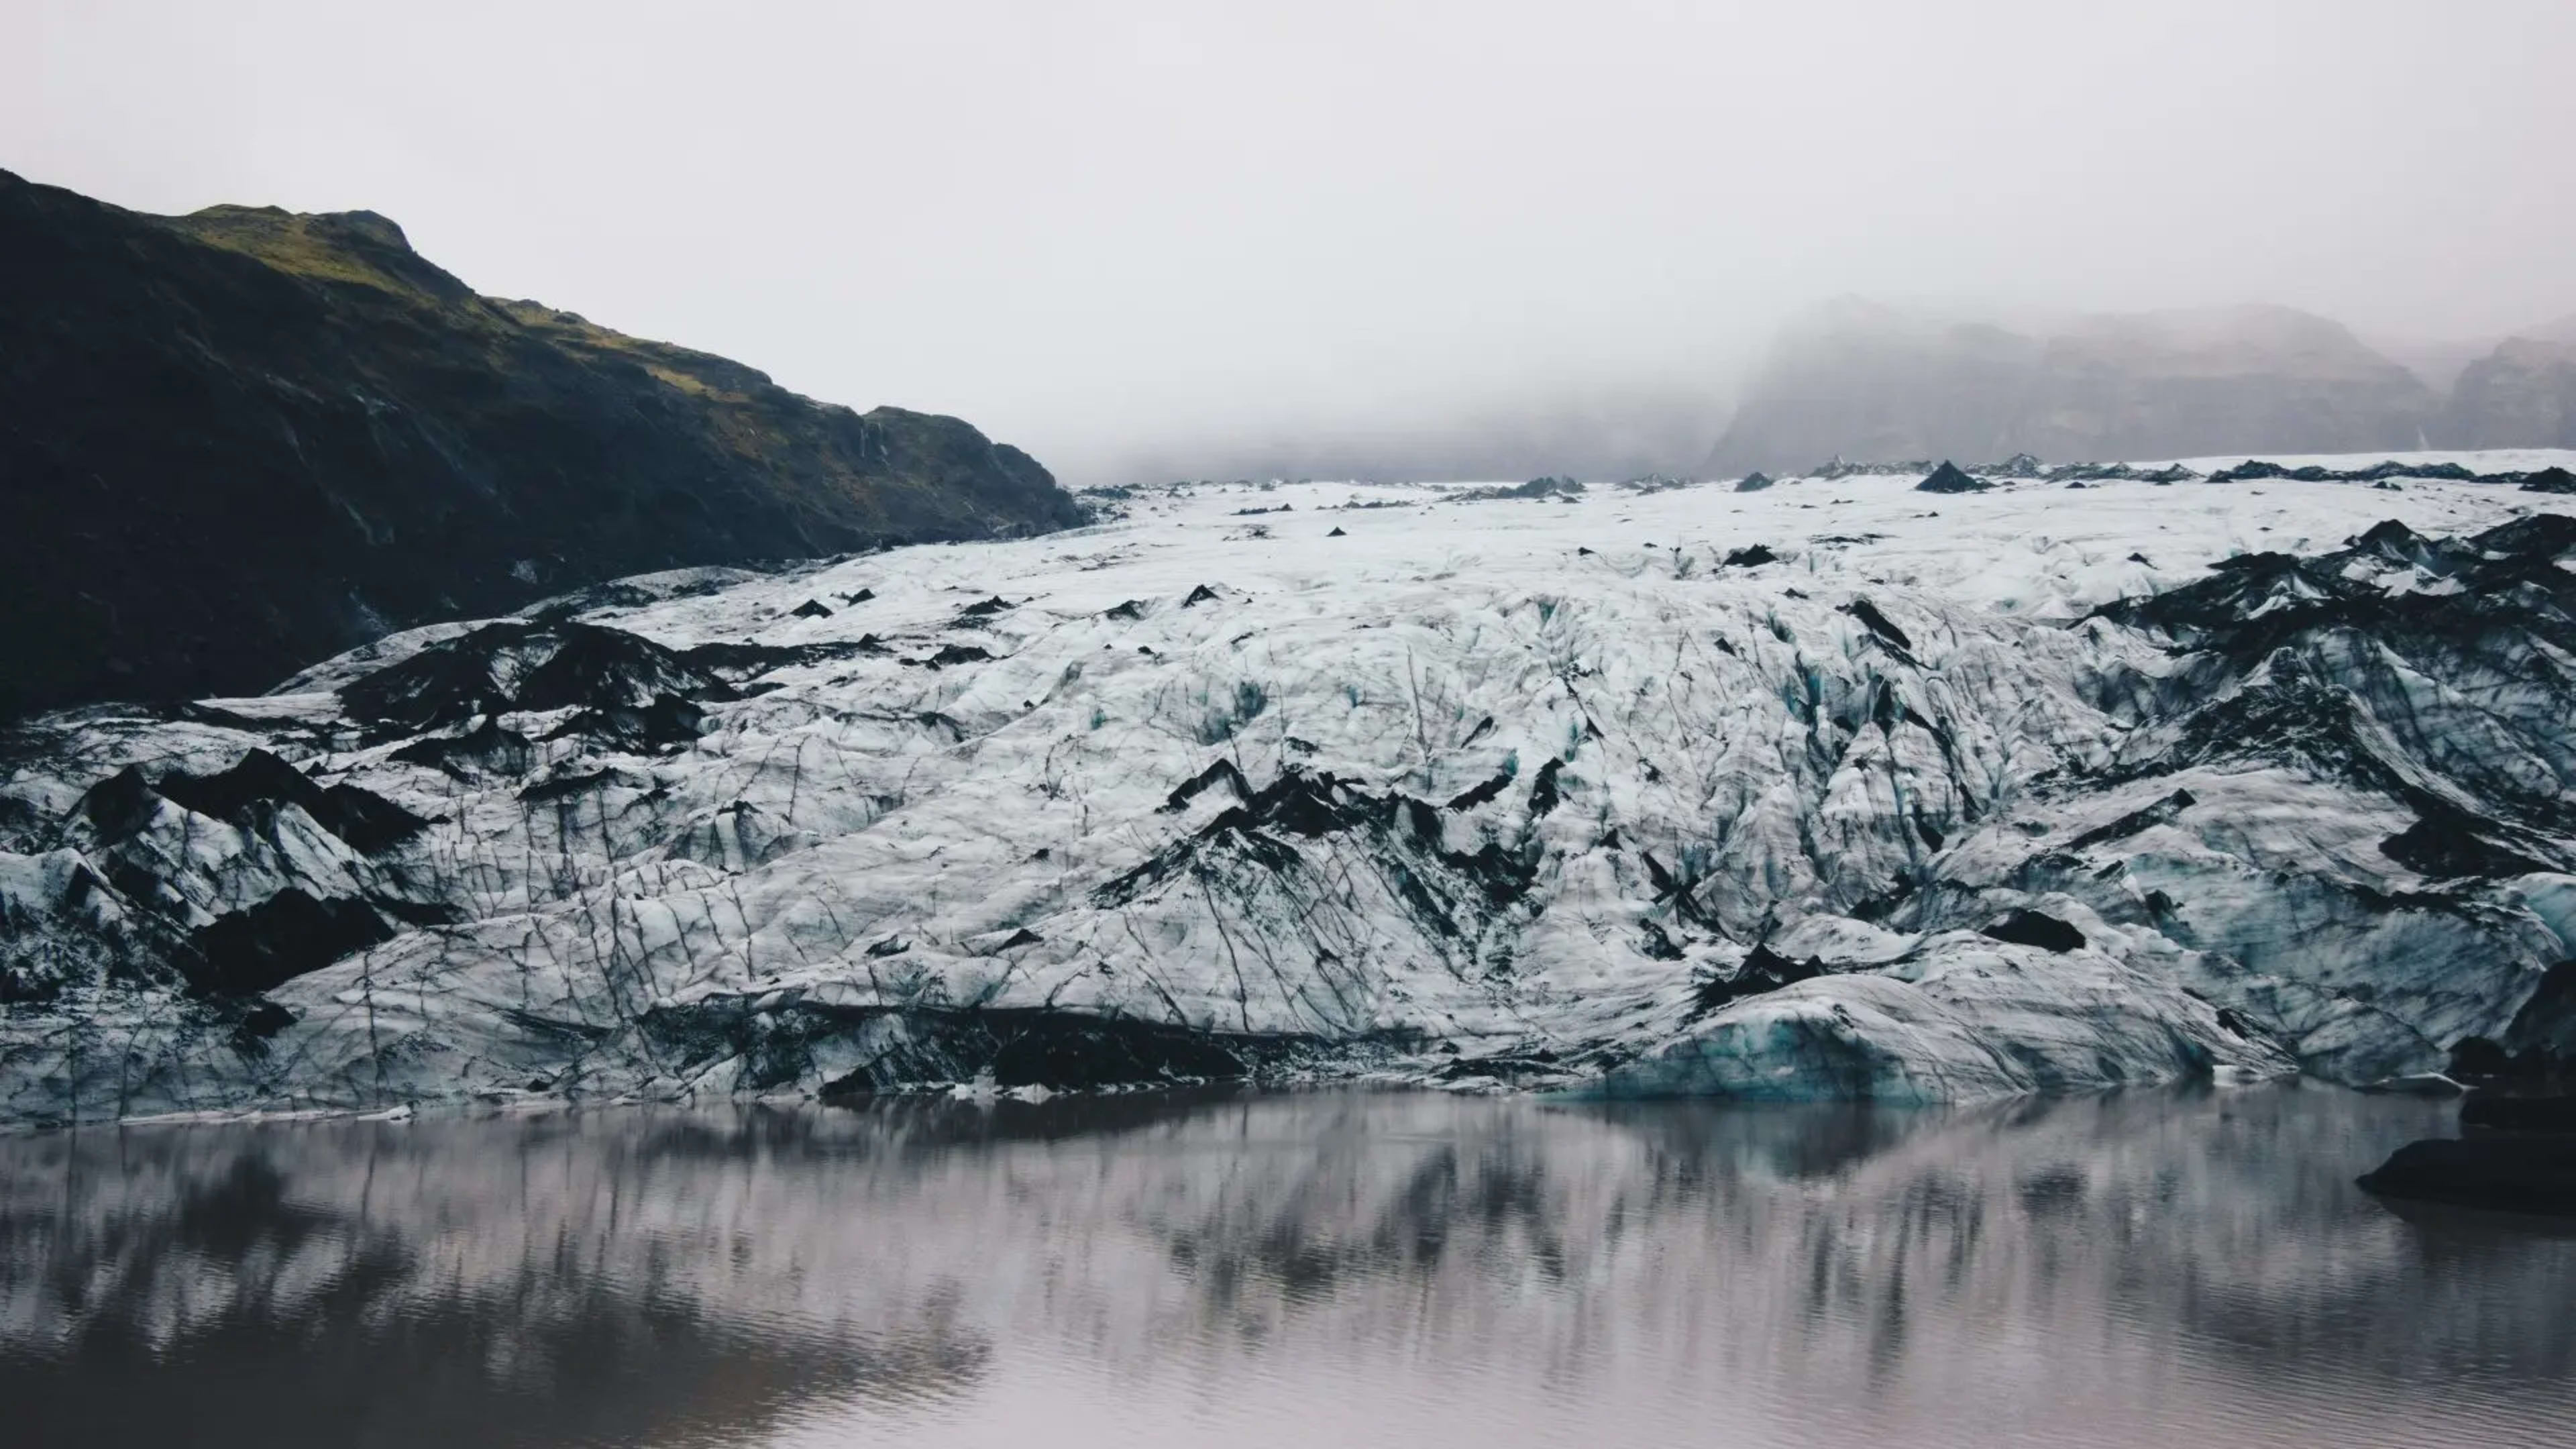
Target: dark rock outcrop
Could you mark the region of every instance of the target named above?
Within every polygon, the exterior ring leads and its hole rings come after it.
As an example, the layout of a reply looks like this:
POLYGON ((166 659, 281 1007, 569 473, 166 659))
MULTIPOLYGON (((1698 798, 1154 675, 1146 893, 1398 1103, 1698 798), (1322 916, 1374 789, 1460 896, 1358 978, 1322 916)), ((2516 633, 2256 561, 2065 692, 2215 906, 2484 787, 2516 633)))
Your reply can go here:
POLYGON ((290 805, 300 809, 325 830, 365 855, 385 851, 417 834, 428 822, 389 800, 351 784, 320 786, 268 750, 253 748, 234 767, 202 776, 176 770, 149 782, 139 768, 131 766, 90 789, 76 808, 90 842, 108 846, 122 840, 150 818, 156 798, 248 831, 270 831, 280 812, 290 805))
POLYGON ((2366 1190, 2385 1196, 2526 1213, 2576 1214, 2576 1136, 2489 1134, 2457 1139, 2427 1139, 2402 1146, 2382 1166, 2357 1180, 2366 1190))
POLYGON ((2576 1096, 2514 1096, 2479 1092, 2469 1097, 2462 1105, 2460 1120, 2464 1128, 2484 1128, 2513 1131, 2576 1134, 2576 1096))
POLYGON ((1695 1017, 1713 1012, 1737 1000, 1773 992, 1791 984, 1826 974, 1827 969, 1821 959, 1812 956, 1802 961, 1786 958, 1763 943, 1756 945, 1733 975, 1702 982, 1694 993, 1691 1014, 1695 1017))
POLYGON ((2503 1045, 2520 1057, 2535 1053, 2541 1060, 2576 1064, 2576 960, 2560 960, 2547 968, 2532 995, 2524 1002, 2507 1028, 2503 1045))
POLYGON ((1964 473, 1953 464, 1945 460, 1916 485, 1917 491, 1941 494, 1960 494, 1985 491, 1991 487, 1987 482, 1964 473))
POLYGON ((2407 1144, 2375 1171, 2358 1179, 2363 1187, 2381 1195, 2519 1212, 2576 1215, 2576 1096, 2547 1086, 2565 1064, 2560 1052, 2531 1040, 2534 1036, 2563 1038, 2569 999, 2576 996, 2576 961, 2555 964, 2506 1034, 2523 1048, 2509 1055, 2505 1043, 2473 1037, 2454 1046, 2451 1065, 2456 1073, 2482 1084, 2461 1104, 2459 1140, 2432 1139, 2407 1144))
POLYGON ((1548 474, 1516 485, 1500 485, 1462 490, 1450 495, 1450 501, 1460 502, 1529 499, 1571 498, 1582 496, 1586 486, 1576 479, 1548 474))
POLYGON ((191 985, 204 992, 220 995, 248 995, 260 992, 390 937, 395 933, 380 913, 362 901, 346 898, 318 899, 297 888, 288 888, 255 905, 224 914, 195 934, 199 960, 187 963, 191 985))
POLYGON ((2080 930, 2066 921, 2035 910, 2014 909, 1997 921, 1982 928, 1980 933, 1994 940, 2037 947, 2056 954, 2083 948, 2086 939, 2080 930))
POLYGON ((318 215, 224 206, 182 217, 142 216, 0 172, 0 517, 0 714, 105 698, 182 698, 263 689, 298 667, 410 623, 500 613, 581 584, 664 568, 836 554, 889 543, 1041 531, 1080 522, 1080 508, 1036 462, 957 420, 882 407, 866 414, 793 395, 751 367, 622 334, 535 303, 487 299, 412 251, 398 226, 367 211, 318 215))

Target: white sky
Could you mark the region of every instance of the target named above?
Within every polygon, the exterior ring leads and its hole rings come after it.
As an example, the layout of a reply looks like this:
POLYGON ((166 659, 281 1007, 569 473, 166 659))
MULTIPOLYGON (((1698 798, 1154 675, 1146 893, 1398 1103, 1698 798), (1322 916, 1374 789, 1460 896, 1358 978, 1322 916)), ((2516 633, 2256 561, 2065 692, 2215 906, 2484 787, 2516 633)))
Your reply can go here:
POLYGON ((2458 3, 2009 4, 1179 4, 595 4, 0 0, 0 167, 145 211, 182 211, 219 201, 385 212, 432 258, 487 293, 536 297, 622 329, 734 356, 820 398, 957 412, 1081 482, 1204 471, 1252 446, 1405 447, 1535 410, 1713 405, 1785 311, 1850 292, 1971 310, 2089 309, 2275 301, 2328 313, 2377 338, 2481 338, 2576 311, 2576 0, 2458 3))

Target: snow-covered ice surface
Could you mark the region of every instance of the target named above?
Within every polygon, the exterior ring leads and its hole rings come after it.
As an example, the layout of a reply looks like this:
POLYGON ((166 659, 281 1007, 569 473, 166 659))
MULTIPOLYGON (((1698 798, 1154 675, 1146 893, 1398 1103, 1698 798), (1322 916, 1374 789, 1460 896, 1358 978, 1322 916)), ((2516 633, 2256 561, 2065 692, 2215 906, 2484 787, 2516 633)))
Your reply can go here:
MULTIPOLYGON (((250 1110, 360 1110, 467 1098, 850 1091, 957 1083, 1035 1091, 1259 1071, 1774 1097, 1960 1098, 2231 1071, 2371 1080, 2439 1069, 2463 1036, 2565 1051, 2576 1028, 2576 983, 2547 969, 2576 952, 2576 499, 2473 482, 2016 485, 1955 497, 1861 476, 1468 502, 1458 489, 1322 484, 1136 492, 1112 523, 1032 540, 905 549, 777 574, 693 570, 606 585, 510 621, 415 630, 311 669, 269 697, 55 715, 9 735, 0 798, 0 1117, 22 1121, 250 1110)), ((2450 454, 2489 472, 2576 458, 2450 454)))

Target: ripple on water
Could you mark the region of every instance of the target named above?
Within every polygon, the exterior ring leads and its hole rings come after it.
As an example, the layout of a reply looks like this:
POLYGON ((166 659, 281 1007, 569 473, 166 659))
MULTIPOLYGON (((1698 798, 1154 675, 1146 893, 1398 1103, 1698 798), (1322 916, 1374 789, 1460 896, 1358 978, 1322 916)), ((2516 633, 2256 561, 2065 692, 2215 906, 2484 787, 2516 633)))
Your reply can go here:
POLYGON ((1799 1445, 2576 1443, 2576 1239, 2532 1221, 2387 1209, 2350 1183, 2397 1143, 2444 1129, 2448 1106, 2293 1086, 2121 1094, 1943 1110, 1546 1102, 1358 1092, 823 1109, 625 1110, 533 1117, 140 1129, 0 1139, 0 1398, 28 1443, 456 1444, 985 1443, 1538 1445, 1659 1440, 1799 1445))

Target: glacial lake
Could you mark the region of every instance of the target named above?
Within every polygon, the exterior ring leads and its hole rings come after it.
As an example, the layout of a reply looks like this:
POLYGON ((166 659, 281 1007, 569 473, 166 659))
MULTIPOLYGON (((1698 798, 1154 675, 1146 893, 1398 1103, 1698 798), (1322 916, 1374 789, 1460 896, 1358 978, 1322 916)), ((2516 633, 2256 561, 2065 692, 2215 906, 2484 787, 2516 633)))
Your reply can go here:
POLYGON ((2576 1443, 2576 1232, 2533 1219, 2389 1208, 2351 1184, 2399 1143, 2448 1132, 2453 1106, 2296 1085, 2142 1092, 1928 1110, 1681 1103, 1610 1105, 1355 1091, 694 1110, 634 1108, 513 1116, 136 1128, 0 1137, 0 1440, 13 1445, 1143 1445, 1901 1445, 2232 1446, 2576 1443))

